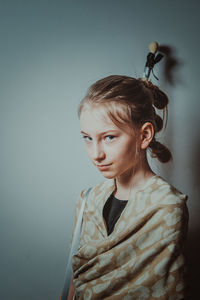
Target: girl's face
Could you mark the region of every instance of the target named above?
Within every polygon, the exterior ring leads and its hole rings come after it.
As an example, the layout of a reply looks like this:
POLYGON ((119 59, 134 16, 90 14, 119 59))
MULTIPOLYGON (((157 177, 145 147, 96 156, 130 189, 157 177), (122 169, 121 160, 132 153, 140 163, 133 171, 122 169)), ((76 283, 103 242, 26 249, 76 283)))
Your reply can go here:
POLYGON ((90 158, 93 164, 97 167, 104 177, 111 179, 128 174, 135 167, 137 163, 135 159, 136 155, 136 144, 137 140, 133 130, 127 125, 122 129, 116 126, 108 116, 106 116, 106 112, 104 112, 104 116, 100 111, 100 114, 98 108, 87 108, 82 110, 80 117, 81 133, 85 142, 87 151, 90 158))

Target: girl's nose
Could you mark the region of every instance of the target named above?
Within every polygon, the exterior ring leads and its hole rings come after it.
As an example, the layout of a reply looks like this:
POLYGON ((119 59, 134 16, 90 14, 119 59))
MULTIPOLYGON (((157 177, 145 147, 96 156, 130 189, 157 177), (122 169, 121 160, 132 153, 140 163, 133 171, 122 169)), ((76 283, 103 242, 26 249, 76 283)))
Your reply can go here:
POLYGON ((103 149, 100 145, 94 145, 93 148, 92 153, 92 157, 94 161, 99 161, 105 158, 105 153, 103 149))

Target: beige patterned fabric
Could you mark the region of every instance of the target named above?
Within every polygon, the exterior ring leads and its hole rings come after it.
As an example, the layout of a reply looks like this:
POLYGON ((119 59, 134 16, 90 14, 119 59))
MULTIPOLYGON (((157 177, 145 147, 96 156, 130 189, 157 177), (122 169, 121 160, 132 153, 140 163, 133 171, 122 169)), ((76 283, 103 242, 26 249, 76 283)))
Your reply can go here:
MULTIPOLYGON (((183 248, 187 232, 188 216, 188 212, 186 204, 187 196, 181 193, 165 181, 160 177, 156 175, 147 181, 146 185, 129 200, 119 219, 115 225, 114 231, 108 236, 105 222, 102 215, 103 207, 106 201, 115 188, 115 183, 114 179, 108 179, 93 188, 90 193, 84 211, 82 232, 78 252, 73 256, 72 263, 74 274, 74 283, 76 294, 76 299, 82 299, 87 300, 94 299, 118 299, 128 300, 163 299, 174 300, 183 299, 185 294, 185 261, 183 253, 183 248)), ((78 200, 76 208, 74 221, 76 222, 81 201, 85 191, 83 191, 78 200)))

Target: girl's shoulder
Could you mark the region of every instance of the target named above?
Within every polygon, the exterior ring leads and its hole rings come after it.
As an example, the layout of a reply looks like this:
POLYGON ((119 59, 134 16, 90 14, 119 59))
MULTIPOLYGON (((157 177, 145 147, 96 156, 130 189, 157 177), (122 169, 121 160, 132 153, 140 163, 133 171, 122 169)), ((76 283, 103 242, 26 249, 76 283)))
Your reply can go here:
MULTIPOLYGON (((99 195, 115 188, 115 184, 113 179, 107 179, 103 181, 102 181, 99 183, 91 187, 90 188, 90 194, 98 196, 99 195)), ((81 192, 82 197, 84 196, 89 188, 89 187, 85 189, 81 192)))
MULTIPOLYGON (((149 198, 151 203, 154 204, 159 203, 157 202, 164 204, 179 204, 184 203, 187 201, 188 197, 187 195, 183 193, 165 180, 165 179, 158 175, 156 175, 152 177, 151 178, 147 183, 138 193, 149 198)), ((114 191, 115 187, 115 183, 114 179, 105 179, 105 180, 99 183, 92 187, 90 191, 88 196, 89 202, 93 202, 95 198, 96 203, 102 199, 102 197, 107 197, 114 191)), ((85 188, 81 193, 81 198, 83 198, 87 192, 88 188, 85 188)))
POLYGON ((164 204, 176 204, 181 203, 187 201, 188 197, 187 195, 183 193, 175 187, 160 176, 156 175, 154 176, 153 176, 148 185, 148 186, 145 187, 144 192, 145 193, 149 194, 150 197, 153 202, 161 201, 163 205, 164 204))
POLYGON ((114 179, 105 179, 105 180, 93 186, 88 187, 81 191, 78 202, 79 202, 78 206, 80 206, 80 204, 83 200, 86 195, 87 195, 86 206, 92 208, 92 207, 96 207, 96 208, 101 204, 104 199, 108 198, 115 188, 115 184, 114 179), (89 193, 87 194, 88 189, 90 189, 89 193))

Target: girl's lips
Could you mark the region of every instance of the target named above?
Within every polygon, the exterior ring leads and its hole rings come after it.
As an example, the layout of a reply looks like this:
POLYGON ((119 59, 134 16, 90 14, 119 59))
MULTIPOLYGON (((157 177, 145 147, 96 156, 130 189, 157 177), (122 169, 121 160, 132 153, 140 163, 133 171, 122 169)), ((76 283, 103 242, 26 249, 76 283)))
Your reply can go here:
POLYGON ((97 167, 101 170, 105 170, 109 168, 111 164, 106 164, 108 165, 97 165, 97 167))

